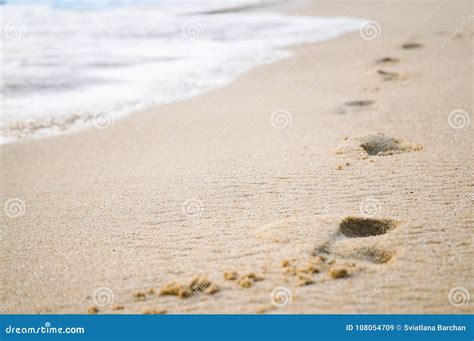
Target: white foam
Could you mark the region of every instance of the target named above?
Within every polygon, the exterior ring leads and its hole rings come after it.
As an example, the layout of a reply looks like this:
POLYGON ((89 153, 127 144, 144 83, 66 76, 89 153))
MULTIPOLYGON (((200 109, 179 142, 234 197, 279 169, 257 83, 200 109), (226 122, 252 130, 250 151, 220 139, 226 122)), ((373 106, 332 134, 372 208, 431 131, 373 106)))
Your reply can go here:
MULTIPOLYGON (((12 22, 20 23, 25 30, 23 38, 14 40, 2 35, 2 120, 28 122, 56 118, 56 122, 72 115, 88 117, 100 109, 120 115, 144 106, 184 99, 225 84, 252 67, 290 56, 284 47, 295 44, 323 41, 359 28, 363 20, 343 17, 327 18, 292 16, 266 11, 225 13, 209 15, 201 13, 206 11, 251 4, 248 0, 229 3, 216 2, 203 8, 202 2, 177 2, 165 1, 153 4, 108 7, 91 10, 74 9, 44 5, 1 5, 2 27, 12 22)), ((36 135, 27 129, 24 136, 16 130, 15 137, 28 137, 36 135)), ((10 139, 8 129, 3 132, 4 142, 10 139)), ((57 129, 52 129, 50 133, 57 133, 57 129)))

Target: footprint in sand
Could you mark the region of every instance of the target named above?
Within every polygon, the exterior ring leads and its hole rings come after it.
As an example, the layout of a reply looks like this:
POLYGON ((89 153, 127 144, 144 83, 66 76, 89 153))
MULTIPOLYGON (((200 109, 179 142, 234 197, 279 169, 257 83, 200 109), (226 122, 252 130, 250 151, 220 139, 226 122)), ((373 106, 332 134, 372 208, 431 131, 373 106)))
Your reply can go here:
POLYGON ((406 142, 381 134, 375 135, 369 135, 364 137, 360 139, 361 141, 360 146, 367 154, 371 156, 380 155, 380 156, 413 151, 418 151, 422 149, 422 147, 418 145, 414 145, 410 143, 406 142))
POLYGON ((373 247, 365 247, 367 248, 362 248, 357 251, 353 256, 358 259, 361 260, 377 264, 383 264, 387 263, 392 260, 396 253, 395 251, 391 250, 380 249, 373 247))
MULTIPOLYGON (((377 73, 382 76, 383 81, 403 80, 407 79, 409 75, 402 75, 397 72, 394 72, 381 69, 377 69, 377 73)), ((375 59, 375 63, 379 65, 392 65, 397 64, 401 61, 397 58, 389 57, 384 57, 376 60, 375 59)), ((422 44, 411 42, 401 44, 401 48, 406 50, 413 49, 421 48, 422 44)))
POLYGON ((353 139, 345 138, 340 147, 336 150, 336 154, 343 154, 350 155, 353 157, 361 159, 366 159, 371 156, 384 156, 409 152, 423 150, 422 146, 400 139, 388 136, 382 133, 378 133, 352 138, 353 139))
POLYGON ((356 100, 354 101, 349 101, 344 103, 345 106, 351 107, 355 107, 357 108, 362 107, 366 107, 371 105, 375 103, 374 101, 370 100, 356 100))
MULTIPOLYGON (((353 101, 348 101, 344 103, 344 106, 349 108, 356 109, 361 108, 368 107, 374 104, 376 102, 372 100, 355 100, 353 101)), ((340 107, 336 109, 336 113, 341 115, 345 115, 346 113, 346 108, 342 107, 340 107)))
POLYGON ((346 237, 353 238, 376 236, 384 234, 394 229, 398 225, 395 221, 388 219, 377 219, 369 218, 351 217, 346 217, 339 225, 339 233, 346 237))
POLYGON ((395 64, 399 63, 400 60, 397 58, 388 57, 385 57, 378 59, 374 62, 377 64, 383 64, 381 65, 390 64, 395 64))
MULTIPOLYGON (((311 228, 315 226, 313 219, 281 223, 277 225, 273 224, 255 234, 256 238, 281 243, 283 238, 269 238, 270 229, 274 233, 276 227, 285 225, 289 227, 277 233, 294 237, 296 227, 300 226, 305 231, 309 232, 304 238, 307 243, 309 254, 305 257, 301 257, 301 250, 306 249, 305 244, 299 244, 298 253, 290 252, 283 258, 279 258, 282 280, 290 285, 301 286, 313 285, 330 280, 338 280, 352 277, 361 270, 368 269, 374 272, 381 265, 385 265, 394 259, 396 251, 383 246, 387 239, 379 239, 384 235, 399 227, 399 222, 391 219, 378 219, 351 216, 344 218, 336 227, 333 218, 319 220, 317 226, 317 232, 311 228), (315 241, 319 246, 314 249, 315 241)), ((226 280, 236 281, 239 286, 250 287, 251 282, 247 286, 246 282, 238 283, 239 275, 235 272, 228 272, 223 275, 226 280)), ((284 238, 285 244, 296 240, 284 238)))
MULTIPOLYGON (((377 237, 385 234, 393 230, 399 226, 399 222, 389 219, 378 219, 359 217, 350 217, 345 218, 339 225, 339 234, 347 238, 358 238, 377 237)), ((393 251, 380 248, 376 246, 370 245, 359 246, 360 241, 356 241, 356 249, 352 254, 348 255, 353 258, 366 261, 377 264, 383 264, 389 262, 396 253, 393 251)))
POLYGON ((402 50, 403 49, 406 50, 422 48, 423 46, 422 44, 414 42, 408 42, 401 45, 402 50))
POLYGON ((380 76, 381 75, 383 80, 386 81, 390 81, 395 80, 404 79, 407 77, 405 76, 402 77, 399 73, 378 69, 377 72, 380 76))
POLYGON ((392 260, 396 253, 395 251, 383 248, 377 246, 377 238, 395 229, 399 226, 399 222, 389 219, 378 219, 350 216, 343 219, 339 226, 337 233, 328 241, 316 249, 314 255, 322 255, 334 257, 336 260, 341 259, 348 261, 359 261, 377 264, 385 264, 392 260))
POLYGON ((337 231, 311 253, 311 258, 304 262, 294 260, 282 259, 281 264, 285 281, 290 282, 296 279, 299 286, 305 286, 329 280, 338 280, 344 278, 352 277, 361 268, 382 265, 392 261, 396 253, 395 251, 381 247, 379 238, 383 235, 390 232, 399 226, 399 223, 390 219, 376 219, 360 217, 347 217, 339 223, 337 231))

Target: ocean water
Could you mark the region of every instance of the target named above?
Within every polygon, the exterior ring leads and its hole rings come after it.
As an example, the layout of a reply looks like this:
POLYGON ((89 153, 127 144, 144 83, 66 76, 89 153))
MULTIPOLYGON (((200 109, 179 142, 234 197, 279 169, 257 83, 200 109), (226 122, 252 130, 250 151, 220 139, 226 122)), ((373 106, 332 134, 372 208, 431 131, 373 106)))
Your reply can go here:
POLYGON ((364 20, 355 18, 339 17, 326 18, 283 15, 264 6, 258 11, 225 11, 230 9, 263 4, 255 0, 223 1, 172 0, 140 1, 85 0, 39 1, 11 0, 0 6, 1 28, 1 121, 0 144, 22 139, 60 133, 93 123, 102 128, 121 116, 143 107, 185 99, 228 83, 240 74, 255 66, 291 56, 286 47, 296 44, 323 41, 347 32, 359 29, 364 20))

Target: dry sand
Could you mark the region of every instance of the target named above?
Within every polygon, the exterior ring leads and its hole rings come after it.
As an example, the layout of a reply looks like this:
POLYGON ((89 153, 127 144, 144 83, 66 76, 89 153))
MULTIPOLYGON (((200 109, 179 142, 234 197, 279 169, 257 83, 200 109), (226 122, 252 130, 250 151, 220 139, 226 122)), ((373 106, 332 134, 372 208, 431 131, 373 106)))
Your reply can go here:
POLYGON ((1 202, 6 206, 1 218, 1 310, 8 313, 161 313, 165 312, 202 313, 474 313, 472 293, 474 289, 473 250, 473 188, 472 167, 473 125, 458 119, 473 116, 473 22, 471 1, 320 1, 277 6, 279 10, 308 15, 361 17, 376 20, 381 28, 381 37, 365 41, 358 31, 324 43, 294 47, 295 57, 252 70, 228 86, 187 101, 146 110, 115 121, 112 126, 1 146, 1 202), (215 292, 159 296, 159 290, 170 282, 187 291, 189 279, 202 275, 221 289, 215 292), (270 118, 275 111, 291 119, 291 124, 270 118), (397 58, 399 63, 376 64, 376 60, 387 57, 397 58), (423 46, 405 50, 400 45, 415 42, 423 46), (448 123, 450 113, 458 109, 459 118, 448 123), (19 213, 10 198, 21 198, 19 213), (449 37, 457 30, 463 31, 455 39, 449 37), (284 301, 291 292, 291 302, 284 301))

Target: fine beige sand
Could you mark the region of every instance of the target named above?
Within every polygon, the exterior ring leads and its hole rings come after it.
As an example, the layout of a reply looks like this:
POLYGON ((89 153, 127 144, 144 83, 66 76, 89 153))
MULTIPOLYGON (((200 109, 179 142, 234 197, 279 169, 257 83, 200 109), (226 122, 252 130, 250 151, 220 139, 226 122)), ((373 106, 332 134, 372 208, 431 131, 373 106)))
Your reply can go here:
POLYGON ((188 101, 157 107, 119 119, 106 129, 90 128, 60 136, 20 142, 1 146, 1 278, 0 293, 1 313, 285 313, 474 313, 473 224, 473 122, 473 26, 471 1, 323 1, 278 5, 277 10, 306 15, 359 17, 378 21, 381 37, 366 41, 358 31, 324 43, 293 47, 295 57, 251 70, 230 85, 188 101), (201 279, 191 287, 186 284, 196 276, 206 277, 213 285, 201 279))

